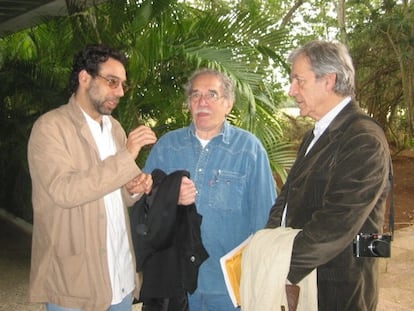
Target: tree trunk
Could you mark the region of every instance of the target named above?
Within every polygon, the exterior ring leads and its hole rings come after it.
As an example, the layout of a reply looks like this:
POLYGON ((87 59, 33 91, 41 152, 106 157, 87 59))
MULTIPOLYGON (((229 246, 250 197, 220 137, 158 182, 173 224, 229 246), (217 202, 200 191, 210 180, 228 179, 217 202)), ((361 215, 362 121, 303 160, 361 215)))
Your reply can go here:
POLYGON ((338 27, 340 32, 339 37, 340 35, 340 41, 344 44, 346 45, 347 43, 347 37, 345 21, 345 0, 338 0, 337 9, 337 15, 338 27))

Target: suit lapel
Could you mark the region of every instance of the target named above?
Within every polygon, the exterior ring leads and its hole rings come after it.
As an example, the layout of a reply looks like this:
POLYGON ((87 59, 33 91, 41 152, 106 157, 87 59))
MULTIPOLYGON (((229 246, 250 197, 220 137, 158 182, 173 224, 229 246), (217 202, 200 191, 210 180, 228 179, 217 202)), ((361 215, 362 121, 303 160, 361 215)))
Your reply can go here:
POLYGON ((362 113, 359 107, 354 102, 350 102, 334 119, 325 131, 308 152, 306 156, 305 155, 307 149, 313 138, 313 132, 309 131, 305 136, 302 144, 298 152, 297 158, 289 174, 295 175, 305 171, 309 168, 313 166, 315 161, 323 150, 328 147, 341 136, 343 132, 356 115, 362 113))

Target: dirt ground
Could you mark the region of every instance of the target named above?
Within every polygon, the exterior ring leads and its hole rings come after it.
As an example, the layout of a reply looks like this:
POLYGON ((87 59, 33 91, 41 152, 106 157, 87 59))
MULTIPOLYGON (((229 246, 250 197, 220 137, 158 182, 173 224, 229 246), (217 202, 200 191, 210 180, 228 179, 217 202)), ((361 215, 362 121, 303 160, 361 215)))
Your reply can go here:
POLYGON ((402 228, 414 224, 414 154, 405 155, 393 156, 394 182, 395 218, 395 229, 402 228))

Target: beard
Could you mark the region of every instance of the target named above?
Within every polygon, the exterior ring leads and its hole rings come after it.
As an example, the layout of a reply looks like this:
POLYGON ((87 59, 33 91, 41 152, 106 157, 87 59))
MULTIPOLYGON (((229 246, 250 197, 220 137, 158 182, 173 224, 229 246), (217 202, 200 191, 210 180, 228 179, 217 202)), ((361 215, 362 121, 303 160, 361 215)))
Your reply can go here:
POLYGON ((114 109, 115 108, 107 107, 105 104, 106 101, 105 100, 103 101, 91 99, 92 104, 95 108, 97 112, 98 112, 102 115, 111 115, 114 109))
POLYGON ((94 86, 90 88, 88 92, 90 100, 91 103, 97 112, 102 115, 111 115, 113 111, 117 106, 119 102, 119 97, 117 97, 113 96, 108 98, 104 98, 99 94, 99 90, 98 88, 94 86))

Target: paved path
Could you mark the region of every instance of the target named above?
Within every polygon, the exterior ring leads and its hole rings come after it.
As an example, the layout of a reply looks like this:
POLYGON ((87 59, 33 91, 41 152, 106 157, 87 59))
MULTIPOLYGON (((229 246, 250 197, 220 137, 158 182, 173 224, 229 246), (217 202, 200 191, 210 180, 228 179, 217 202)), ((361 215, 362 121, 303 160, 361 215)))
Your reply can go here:
MULTIPOLYGON (((27 299, 31 241, 30 227, 25 224, 18 219, 12 219, 10 223, 10 217, 5 218, 5 214, 0 209, 0 311, 44 311, 43 305, 37 304, 28 304, 27 299)), ((398 230, 392 243, 392 257, 389 259, 381 259, 380 290, 380 302, 377 311, 405 311, 414 310, 414 225, 406 228, 398 230)), ((134 305, 134 311, 142 310, 139 305, 134 305)))
POLYGON ((377 311, 405 311, 414 310, 414 227, 413 225, 399 230, 395 232, 394 240, 392 243, 392 249, 391 258, 387 259, 381 259, 380 278, 380 304, 377 309, 377 311))
MULTIPOLYGON (((45 311, 44 304, 32 304, 28 303, 28 288, 30 264, 31 242, 31 226, 19 219, 13 217, 0 208, 0 311, 45 311)), ((141 305, 137 304, 133 306, 133 311, 141 311, 141 305)))
POLYGON ((28 281, 30 262, 30 256, 31 238, 30 233, 26 232, 19 227, 7 221, 0 217, 0 311, 31 311, 44 310, 40 305, 28 304, 27 299, 28 281))

